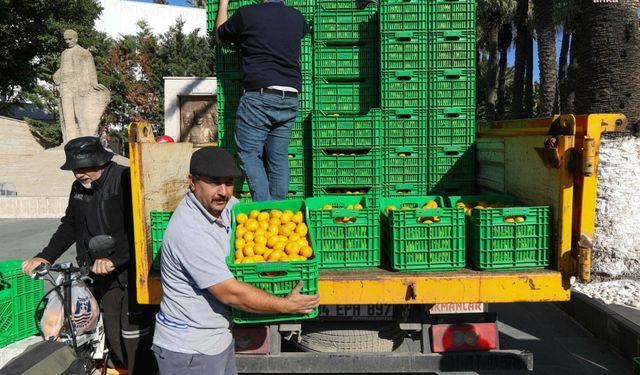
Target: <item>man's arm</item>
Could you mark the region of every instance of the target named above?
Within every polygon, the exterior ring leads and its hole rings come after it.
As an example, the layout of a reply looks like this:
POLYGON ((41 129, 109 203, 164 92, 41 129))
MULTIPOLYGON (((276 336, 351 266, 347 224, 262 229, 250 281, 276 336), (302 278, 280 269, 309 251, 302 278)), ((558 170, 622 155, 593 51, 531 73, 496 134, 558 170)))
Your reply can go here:
POLYGON ((216 35, 219 42, 222 42, 221 37, 220 39, 219 29, 228 19, 228 6, 229 0, 219 0, 218 13, 217 12, 216 25, 216 35))
POLYGON ((208 288, 208 291, 220 301, 225 304, 244 311, 260 314, 272 314, 276 313, 289 314, 309 314, 319 303, 319 295, 304 295, 299 293, 302 287, 302 282, 299 282, 289 295, 284 298, 278 297, 250 285, 231 278, 208 288))

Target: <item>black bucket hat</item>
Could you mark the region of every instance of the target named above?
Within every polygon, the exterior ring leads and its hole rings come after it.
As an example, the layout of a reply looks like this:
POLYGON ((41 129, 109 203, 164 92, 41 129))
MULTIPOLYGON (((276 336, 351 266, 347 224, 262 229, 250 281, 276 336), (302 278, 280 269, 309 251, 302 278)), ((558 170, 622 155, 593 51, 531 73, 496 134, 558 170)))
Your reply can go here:
POLYGON ((71 170, 95 167, 99 167, 108 163, 113 158, 113 154, 105 149, 100 142, 99 137, 89 136, 85 136, 70 140, 65 146, 64 149, 66 156, 66 162, 59 168, 63 170, 71 170))
POLYGON ((190 173, 193 175, 212 177, 240 177, 242 174, 236 164, 235 160, 231 154, 225 150, 217 147, 209 146, 195 151, 192 155, 190 162, 190 173))

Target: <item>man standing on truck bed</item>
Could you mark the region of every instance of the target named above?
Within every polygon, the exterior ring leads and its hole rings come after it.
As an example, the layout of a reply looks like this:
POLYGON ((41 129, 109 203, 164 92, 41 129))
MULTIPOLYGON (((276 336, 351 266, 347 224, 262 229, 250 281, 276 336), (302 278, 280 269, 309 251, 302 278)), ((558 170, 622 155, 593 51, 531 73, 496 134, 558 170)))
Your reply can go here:
POLYGON ((93 282, 92 289, 97 299, 102 301, 104 325, 110 351, 120 362, 127 366, 129 374, 155 374, 155 361, 151 348, 154 307, 137 305, 134 291, 129 288, 129 274, 134 275, 129 269, 133 266, 130 255, 133 244, 133 233, 130 178, 129 168, 111 161, 114 154, 104 149, 98 137, 86 136, 70 140, 65 146, 66 162, 59 168, 72 171, 76 179, 71 188, 68 206, 59 226, 47 245, 38 255, 23 262, 22 271, 29 276, 42 263, 53 263, 75 242, 78 266, 91 266, 93 282), (88 252, 87 246, 90 238, 102 234, 111 235, 116 241, 116 247, 107 253, 88 252))
POLYGON ((309 31, 309 27, 301 13, 295 9, 285 6, 281 0, 265 0, 260 4, 250 5, 241 7, 228 19, 228 0, 220 0, 216 22, 217 38, 224 43, 238 43, 242 53, 243 82, 245 90, 240 100, 236 117, 235 139, 240 165, 246 175, 254 201, 281 200, 287 197, 289 181, 288 147, 292 128, 298 112, 298 98, 302 85, 300 66, 301 40, 309 31), (268 171, 264 166, 265 157, 268 171))
POLYGON ((161 274, 163 293, 159 312, 156 317, 156 326, 153 349, 157 358, 161 375, 231 375, 237 373, 235 362, 233 339, 230 330, 231 315, 228 306, 254 313, 308 314, 319 304, 319 296, 300 295, 301 283, 285 298, 275 296, 235 279, 225 263, 230 251, 231 209, 238 201, 233 195, 234 178, 241 175, 233 157, 225 150, 215 147, 204 147, 193 153, 190 161, 189 190, 172 215, 164 234, 161 252, 161 274))

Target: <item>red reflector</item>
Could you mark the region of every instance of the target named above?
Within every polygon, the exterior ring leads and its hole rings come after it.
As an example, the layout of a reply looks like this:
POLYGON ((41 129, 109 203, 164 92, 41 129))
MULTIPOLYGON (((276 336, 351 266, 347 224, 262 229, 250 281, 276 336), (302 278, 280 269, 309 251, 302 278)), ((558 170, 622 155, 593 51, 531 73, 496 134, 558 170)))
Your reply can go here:
POLYGON ((497 349, 497 326, 494 321, 493 323, 477 323, 455 324, 440 324, 431 326, 432 352, 469 351, 497 349))

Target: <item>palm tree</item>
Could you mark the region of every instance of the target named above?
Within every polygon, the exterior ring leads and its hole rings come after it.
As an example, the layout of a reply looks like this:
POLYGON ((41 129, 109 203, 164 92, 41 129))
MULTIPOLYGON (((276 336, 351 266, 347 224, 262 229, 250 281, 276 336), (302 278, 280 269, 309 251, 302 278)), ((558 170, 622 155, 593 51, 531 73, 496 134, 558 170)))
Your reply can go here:
POLYGON ((499 35, 504 23, 508 22, 510 25, 512 12, 515 4, 512 0, 483 0, 478 2, 477 9, 478 24, 482 26, 482 44, 486 47, 486 51, 489 59, 487 68, 486 81, 485 117, 487 121, 496 120, 496 109, 499 62, 499 35))
POLYGON ((513 23, 513 12, 509 16, 510 20, 507 22, 503 22, 498 38, 498 45, 500 53, 499 65, 497 97, 496 110, 496 119, 504 119, 506 111, 506 80, 508 68, 507 64, 508 56, 508 50, 512 43, 513 39, 512 25, 513 23))
POLYGON ((602 3, 591 0, 582 0, 581 5, 582 15, 576 29, 576 54, 579 64, 576 83, 575 110, 579 113, 608 112, 622 112, 627 116, 630 124, 639 130, 640 118, 640 51, 640 32, 637 12, 638 8, 638 0, 619 0, 615 3, 602 3))
POLYGON ((526 61, 527 41, 529 32, 527 25, 529 6, 529 0, 517 0, 514 23, 516 28, 516 45, 513 89, 512 114, 514 118, 522 118, 523 114, 523 99, 526 61))
MULTIPOLYGON (((570 96, 568 92, 573 91, 569 86, 569 67, 572 61, 569 59, 575 28, 575 21, 579 8, 579 0, 565 0, 556 2, 554 10, 555 12, 556 25, 562 29, 562 38, 559 59, 558 69, 556 97, 554 101, 554 113, 570 113, 572 108, 573 102, 568 100, 570 96)), ((575 61, 575 54, 570 55, 575 61)))
POLYGON ((533 0, 534 17, 538 46, 538 60, 540 75, 540 92, 538 116, 543 117, 549 117, 553 113, 557 79, 555 33, 554 4, 554 0, 533 0))

